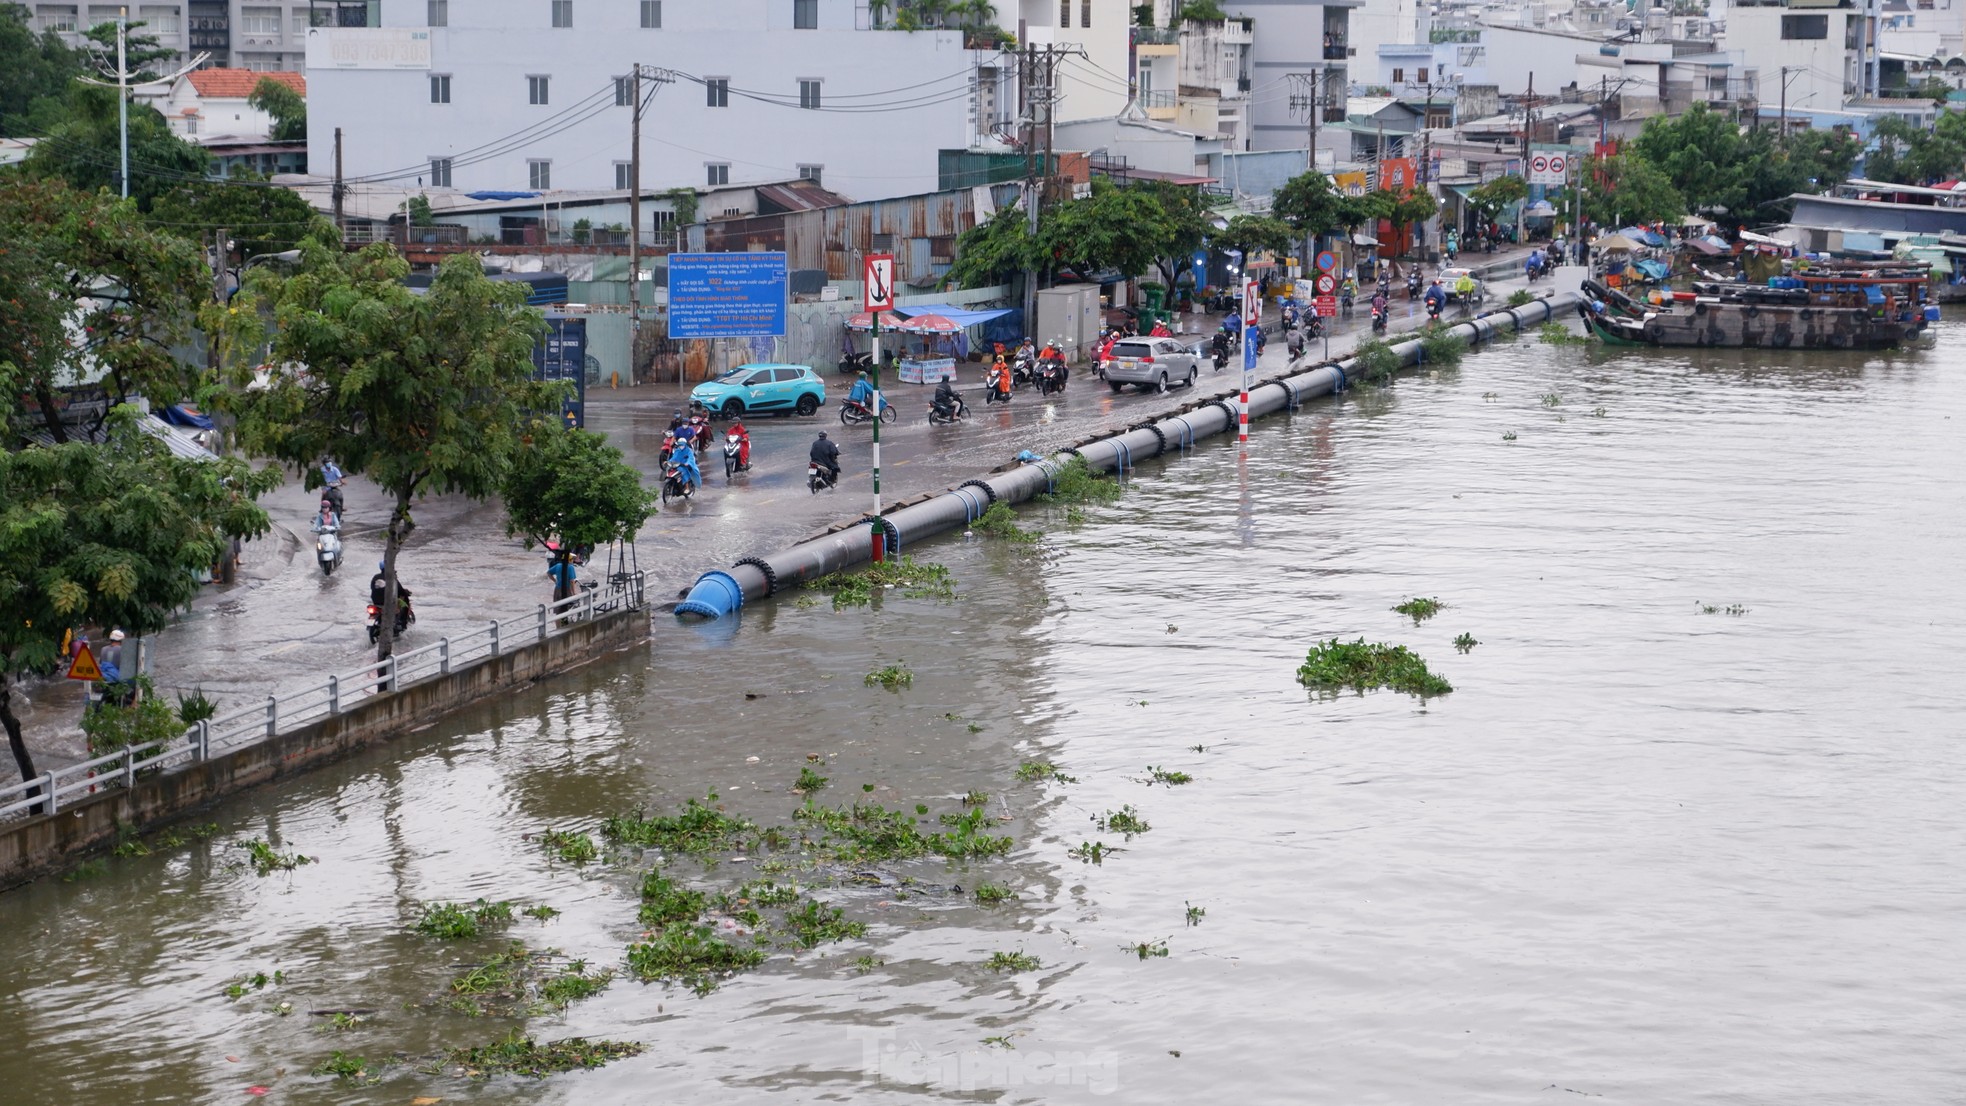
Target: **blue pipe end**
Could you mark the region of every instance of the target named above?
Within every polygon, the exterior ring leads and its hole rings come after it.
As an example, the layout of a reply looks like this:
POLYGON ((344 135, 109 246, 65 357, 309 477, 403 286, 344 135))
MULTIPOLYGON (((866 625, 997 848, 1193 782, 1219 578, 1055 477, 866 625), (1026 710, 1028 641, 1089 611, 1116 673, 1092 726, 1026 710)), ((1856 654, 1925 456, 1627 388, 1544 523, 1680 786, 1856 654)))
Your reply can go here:
POLYGON ((711 571, 701 576, 684 600, 677 604, 674 612, 677 616, 692 615, 707 619, 716 619, 741 609, 744 597, 741 588, 733 577, 723 571, 711 571))

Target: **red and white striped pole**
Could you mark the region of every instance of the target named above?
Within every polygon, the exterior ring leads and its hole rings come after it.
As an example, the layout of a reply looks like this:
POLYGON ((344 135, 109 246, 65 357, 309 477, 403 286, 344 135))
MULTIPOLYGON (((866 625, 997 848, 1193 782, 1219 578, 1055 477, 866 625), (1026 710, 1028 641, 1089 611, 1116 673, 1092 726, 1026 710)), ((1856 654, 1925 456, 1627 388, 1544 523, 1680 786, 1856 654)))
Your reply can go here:
POLYGON ((1248 441, 1249 419, 1249 386, 1251 371, 1255 364, 1257 353, 1256 335, 1260 325, 1261 304, 1260 285, 1256 280, 1245 280, 1243 299, 1243 359, 1242 383, 1238 406, 1239 444, 1246 445, 1248 441))

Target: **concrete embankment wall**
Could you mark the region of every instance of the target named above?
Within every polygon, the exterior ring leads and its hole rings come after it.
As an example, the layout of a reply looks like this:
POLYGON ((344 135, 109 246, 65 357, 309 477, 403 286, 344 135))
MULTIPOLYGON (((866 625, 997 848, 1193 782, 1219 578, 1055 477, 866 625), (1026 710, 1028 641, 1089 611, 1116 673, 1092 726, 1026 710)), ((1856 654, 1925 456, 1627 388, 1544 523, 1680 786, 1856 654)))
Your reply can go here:
POLYGON ((103 791, 79 800, 65 800, 57 813, 0 824, 0 890, 57 870, 90 851, 111 845, 121 836, 148 831, 252 787, 286 778, 427 725, 473 702, 577 667, 592 659, 645 642, 650 632, 648 609, 623 609, 576 625, 541 642, 509 649, 498 656, 356 702, 340 713, 247 746, 214 754, 204 761, 137 778, 127 789, 114 777, 106 777, 103 791))

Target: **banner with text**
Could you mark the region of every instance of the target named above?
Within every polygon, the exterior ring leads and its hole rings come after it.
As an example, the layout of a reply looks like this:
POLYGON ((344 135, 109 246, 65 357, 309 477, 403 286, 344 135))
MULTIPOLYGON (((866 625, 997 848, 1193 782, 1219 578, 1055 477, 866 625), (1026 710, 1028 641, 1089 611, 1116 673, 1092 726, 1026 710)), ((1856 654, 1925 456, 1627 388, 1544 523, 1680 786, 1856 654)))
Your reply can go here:
POLYGON ((787 297, 787 256, 784 252, 672 253, 668 261, 669 337, 676 339, 735 337, 774 337, 786 335, 787 297))

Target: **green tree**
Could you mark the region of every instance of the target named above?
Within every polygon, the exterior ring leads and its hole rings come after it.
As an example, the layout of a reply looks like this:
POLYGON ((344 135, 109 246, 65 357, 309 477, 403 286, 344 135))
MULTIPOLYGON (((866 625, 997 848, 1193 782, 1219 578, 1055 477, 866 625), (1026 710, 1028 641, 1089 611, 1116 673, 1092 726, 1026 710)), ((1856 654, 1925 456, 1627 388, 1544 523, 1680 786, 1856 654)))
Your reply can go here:
POLYGON ((1896 116, 1881 117, 1872 129, 1876 149, 1866 157, 1865 176, 1872 179, 1898 183, 1921 185, 1958 177, 1966 168, 1966 113, 1946 111, 1941 113, 1933 128, 1924 131, 1896 116))
MULTIPOLYGON (((528 549, 556 541, 556 561, 564 565, 578 548, 589 548, 632 539, 655 508, 657 496, 642 484, 640 475, 602 436, 580 429, 563 429, 557 421, 539 420, 529 430, 530 444, 516 453, 503 487, 508 534, 522 537, 528 549)), ((555 600, 567 598, 572 589, 556 582, 555 600)))
POLYGON ((1743 162, 1741 129, 1735 122, 1709 108, 1705 102, 1696 102, 1690 110, 1676 117, 1656 116, 1648 121, 1629 151, 1662 173, 1686 206, 1702 211, 1734 210, 1744 200, 1743 173, 1749 167, 1743 162))
POLYGON ((1290 223, 1298 233, 1310 237, 1330 234, 1340 229, 1344 196, 1334 187, 1326 175, 1312 170, 1292 178, 1274 192, 1270 214, 1290 223))
POLYGON ((1217 249, 1238 251, 1245 256, 1264 251, 1287 254, 1297 240, 1296 228, 1284 220, 1268 216, 1241 214, 1230 219, 1226 227, 1213 236, 1212 243, 1217 249))
POLYGON ((271 137, 275 142, 304 141, 307 136, 306 103, 304 98, 289 86, 269 78, 261 78, 248 97, 248 106, 267 113, 275 121, 271 137))
POLYGON ((1143 230, 1147 235, 1153 262, 1171 295, 1177 276, 1206 241, 1209 225, 1198 188, 1161 181, 1148 181, 1132 184, 1129 188, 1151 202, 1154 217, 1143 230))
POLYGON ((1603 226, 1618 226, 1676 219, 1686 211, 1685 202, 1664 174, 1644 159, 1628 153, 1605 158, 1593 157, 1585 161, 1583 203, 1585 219, 1603 226))
POLYGON ((12 704, 13 686, 24 674, 51 674, 62 662, 61 647, 66 630, 83 626, 120 627, 136 636, 160 631, 198 592, 197 574, 228 553, 232 539, 254 537, 268 529, 268 519, 254 499, 278 481, 276 472, 256 472, 240 460, 192 461, 174 456, 161 442, 139 428, 137 411, 120 405, 108 417, 104 444, 74 443, 0 453, 0 720, 24 780, 38 775, 12 704))
POLYGON ((1742 151, 1744 162, 1741 201, 1728 223, 1784 222, 1792 210, 1790 196, 1800 193, 1820 193, 1848 176, 1863 145, 1846 126, 1826 131, 1808 130, 1781 135, 1772 130, 1758 130, 1743 136, 1742 151))
POLYGON ((947 275, 948 280, 963 288, 985 287, 997 284, 1033 265, 1037 256, 1036 245, 1028 230, 1028 217, 1023 210, 1006 208, 999 211, 991 218, 966 230, 958 237, 955 260, 947 275))
POLYGON ((0 261, 17 271, 0 300, 0 379, 6 379, 8 405, 24 393, 35 401, 46 430, 59 442, 67 437, 56 410, 56 390, 107 374, 103 382, 118 402, 138 393, 154 403, 174 403, 191 392, 195 383, 171 349, 188 336, 207 286, 208 269, 195 245, 145 224, 133 204, 99 192, 73 190, 58 180, 29 180, 0 188, 0 261))
POLYGON ((1403 235, 1408 228, 1432 218, 1439 212, 1439 201, 1426 191, 1416 187, 1403 193, 1383 192, 1387 198, 1383 201, 1385 213, 1383 217, 1394 226, 1396 234, 1403 235))
POLYGON ((291 189, 270 184, 250 171, 243 170, 224 180, 185 182, 174 187, 153 200, 148 221, 154 226, 201 244, 222 228, 234 245, 235 260, 293 249, 323 217, 291 189))
POLYGON ((43 134, 52 129, 64 113, 64 102, 72 79, 82 73, 82 57, 51 31, 36 36, 28 25, 29 11, 25 4, 0 4, 0 136, 27 136, 43 134))
MULTIPOLYGON (((147 24, 138 19, 127 23, 124 36, 123 63, 135 77, 135 84, 154 79, 162 72, 156 63, 169 61, 175 57, 176 51, 161 47, 155 35, 140 33, 147 24)), ((118 55, 116 23, 112 20, 98 23, 83 32, 83 48, 112 69, 117 65, 118 55)))
POLYGON ((1528 186, 1521 176, 1507 175, 1485 183, 1469 192, 1467 199, 1483 223, 1497 222, 1501 213, 1510 206, 1526 200, 1528 193, 1528 186))
MULTIPOLYGON (((69 97, 69 112, 66 118, 35 146, 22 164, 28 175, 40 178, 59 177, 80 190, 107 189, 116 193, 120 161, 117 95, 114 89, 78 85, 69 97)), ((163 116, 154 107, 132 104, 128 111, 129 131, 130 196, 146 212, 157 197, 184 182, 204 179, 211 161, 204 151, 172 134, 163 116)))
POLYGON ((1114 270, 1127 277, 1135 277, 1153 267, 1159 254, 1158 240, 1166 234, 1169 217, 1154 191, 1119 185, 1102 177, 1093 179, 1090 197, 1058 204, 1045 211, 1040 223, 1039 251, 1051 271, 1066 265, 1088 272, 1114 270))
MULTIPOLYGON (((541 314, 526 306, 523 288, 486 279, 476 256, 454 256, 442 264, 425 295, 416 295, 403 283, 410 267, 389 246, 378 244, 348 255, 330 228, 322 228, 304 241, 298 270, 288 276, 257 268, 231 307, 207 311, 232 386, 219 399, 238 417, 241 442, 252 453, 275 458, 308 474, 325 458, 333 458, 349 473, 366 474, 394 500, 384 546, 384 613, 397 609, 397 555, 413 529, 412 502, 425 491, 484 499, 502 488, 529 412, 557 410, 562 387, 533 381, 532 352, 544 329, 541 314), (282 368, 256 379, 254 355, 266 335, 257 302, 263 296, 272 305, 275 327, 269 363, 282 368)), ((381 617, 377 660, 393 653, 393 617, 381 617)))

